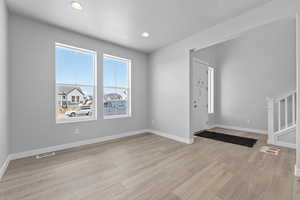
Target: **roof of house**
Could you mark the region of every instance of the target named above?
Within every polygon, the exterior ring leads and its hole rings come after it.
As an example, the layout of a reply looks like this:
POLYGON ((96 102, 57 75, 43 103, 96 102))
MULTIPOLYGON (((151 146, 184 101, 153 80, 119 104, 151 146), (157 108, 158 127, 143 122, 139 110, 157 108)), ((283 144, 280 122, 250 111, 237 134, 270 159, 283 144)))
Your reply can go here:
POLYGON ((78 90, 82 95, 86 95, 85 94, 81 89, 80 87, 68 86, 58 86, 58 95, 67 95, 73 91, 74 90, 78 90))
POLYGON ((105 101, 112 100, 119 100, 123 99, 122 95, 115 93, 108 93, 110 94, 105 94, 103 98, 104 98, 105 101))

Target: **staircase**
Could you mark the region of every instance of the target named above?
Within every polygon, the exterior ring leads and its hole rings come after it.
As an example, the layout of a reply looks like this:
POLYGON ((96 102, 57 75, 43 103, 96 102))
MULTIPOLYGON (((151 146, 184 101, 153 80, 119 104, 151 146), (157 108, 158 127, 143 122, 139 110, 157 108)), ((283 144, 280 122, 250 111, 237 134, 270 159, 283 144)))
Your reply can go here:
POLYGON ((296 148, 296 91, 292 91, 287 94, 276 99, 270 98, 267 99, 268 105, 268 144, 292 148, 296 148))

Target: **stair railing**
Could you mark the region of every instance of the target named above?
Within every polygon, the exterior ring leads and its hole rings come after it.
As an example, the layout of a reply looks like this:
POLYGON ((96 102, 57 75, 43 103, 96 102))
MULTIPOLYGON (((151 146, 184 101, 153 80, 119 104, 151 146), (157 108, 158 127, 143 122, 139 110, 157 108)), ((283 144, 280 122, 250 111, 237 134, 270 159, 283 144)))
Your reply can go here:
POLYGON ((295 127, 296 123, 296 91, 292 91, 282 96, 275 99, 273 98, 267 98, 268 108, 268 143, 271 144, 276 144, 276 139, 275 135, 283 132, 288 129, 292 127, 295 127))

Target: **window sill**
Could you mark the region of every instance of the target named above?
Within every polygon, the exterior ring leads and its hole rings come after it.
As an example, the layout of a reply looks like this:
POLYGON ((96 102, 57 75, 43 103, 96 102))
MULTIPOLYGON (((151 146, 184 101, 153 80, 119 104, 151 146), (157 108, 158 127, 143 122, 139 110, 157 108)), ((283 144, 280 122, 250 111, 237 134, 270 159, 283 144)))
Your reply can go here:
POLYGON ((104 116, 104 120, 109 119, 107 120, 112 119, 127 118, 131 118, 133 116, 129 115, 114 115, 110 116, 104 116))
POLYGON ((64 124, 77 123, 84 122, 95 121, 98 119, 96 118, 88 118, 84 119, 78 119, 66 120, 62 120, 56 121, 56 124, 64 124))

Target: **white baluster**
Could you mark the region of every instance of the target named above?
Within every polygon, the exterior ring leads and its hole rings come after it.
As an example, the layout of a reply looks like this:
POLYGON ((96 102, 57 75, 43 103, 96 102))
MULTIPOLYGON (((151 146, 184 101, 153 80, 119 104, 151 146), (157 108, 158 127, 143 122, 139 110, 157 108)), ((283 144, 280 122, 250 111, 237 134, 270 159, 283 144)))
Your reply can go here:
POLYGON ((269 99, 268 97, 268 143, 270 144, 274 144, 274 135, 273 137, 274 129, 274 99, 269 99))
POLYGON ((295 99, 296 93, 293 93, 292 98, 292 120, 293 126, 296 122, 295 121, 295 99))
POLYGON ((281 130, 281 108, 279 107, 281 107, 280 103, 281 103, 280 99, 278 102, 278 130, 281 130))
POLYGON ((284 101, 285 101, 285 128, 289 127, 288 126, 288 98, 286 97, 284 101))
POLYGON ((274 99, 267 98, 268 106, 268 142, 269 144, 278 145, 278 139, 277 135, 282 134, 288 134, 291 129, 289 128, 291 127, 289 123, 294 123, 291 125, 295 125, 297 120, 296 109, 297 111, 297 93, 294 91, 278 98, 274 99), (292 112, 292 117, 289 121, 289 116, 290 114, 288 110, 289 106, 291 106, 292 112), (275 121, 274 122, 275 117, 278 117, 278 129, 274 126, 276 126, 275 121), (275 116, 275 110, 277 106, 278 111, 278 113, 277 111, 278 116, 275 116), (290 97, 292 97, 292 101, 290 103, 289 100, 290 97), (284 109, 284 112, 281 111, 281 109, 284 109), (281 105, 282 102, 285 105, 281 105))

